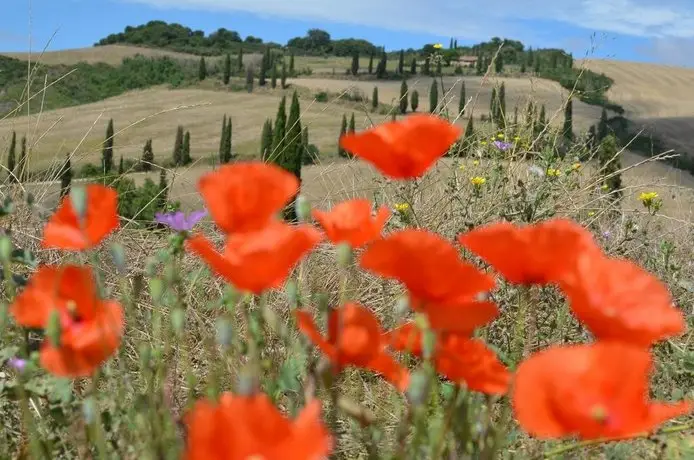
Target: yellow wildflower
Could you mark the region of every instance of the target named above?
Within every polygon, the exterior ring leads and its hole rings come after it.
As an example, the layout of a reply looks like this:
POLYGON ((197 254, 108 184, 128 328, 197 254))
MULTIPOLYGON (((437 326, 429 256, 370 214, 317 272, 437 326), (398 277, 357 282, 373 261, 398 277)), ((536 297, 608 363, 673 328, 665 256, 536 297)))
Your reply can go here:
POLYGON ((487 141, 481 141, 480 144, 484 146, 488 145, 487 144, 487 141))
POLYGON ((395 205, 395 210, 399 212, 405 212, 409 210, 410 209, 410 205, 407 203, 399 203, 395 205))
POLYGON ((662 204, 662 202, 659 197, 658 193, 654 192, 644 192, 639 195, 639 199, 646 208, 651 209, 651 208, 656 211, 659 209, 662 204))
POLYGON ((479 165, 479 161, 477 160, 473 160, 473 164, 474 166, 478 166, 479 165))
POLYGON ((580 169, 582 165, 578 162, 574 163, 573 163, 571 168, 575 171, 580 169))
POLYGON ((500 134, 497 134, 497 138, 502 139, 506 138, 504 137, 506 136, 502 133, 498 133, 500 134))
POLYGON ((440 43, 437 43, 432 46, 436 49, 442 49, 443 47, 444 46, 440 43))
POLYGON ((561 176, 562 173, 561 170, 553 168, 548 168, 546 172, 547 176, 552 177, 557 177, 561 176))
POLYGON ((639 195, 639 200, 643 202, 649 201, 653 201, 653 200, 658 198, 660 196, 655 192, 644 192, 639 195))
POLYGON ((607 191, 609 188, 607 184, 603 184, 601 187, 601 188, 603 191, 607 191))
POLYGON ((486 178, 478 176, 477 176, 470 178, 471 183, 475 186, 479 186, 477 187, 484 185, 486 182, 486 178))
POLYGON ((589 211, 588 214, 589 217, 591 217, 595 215, 595 212, 593 211, 589 211))
POLYGON ((459 165, 459 170, 463 171, 464 169, 465 171, 465 166, 466 165, 463 164, 459 165))
POLYGON ((519 136, 514 136, 513 140, 516 141, 518 141, 522 138, 519 136))

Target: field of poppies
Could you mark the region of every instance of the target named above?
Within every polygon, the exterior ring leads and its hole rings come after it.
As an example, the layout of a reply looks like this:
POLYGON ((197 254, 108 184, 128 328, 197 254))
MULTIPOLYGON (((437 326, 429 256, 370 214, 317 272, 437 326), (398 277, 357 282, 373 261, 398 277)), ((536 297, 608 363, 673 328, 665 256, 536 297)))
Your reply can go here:
MULTIPOLYGON (((690 252, 658 213, 665 199, 653 191, 639 194, 640 212, 625 211, 603 185, 608 179, 568 155, 536 164, 487 156, 468 164, 440 160, 462 136, 460 128, 437 116, 415 114, 340 138, 342 148, 380 173, 376 186, 395 191, 383 199, 349 198, 327 209, 316 209, 302 194, 298 178, 278 166, 254 161, 235 162, 203 175, 196 186, 206 209, 157 215, 165 244, 141 268, 129 262, 133 247, 114 232, 119 225, 116 190, 98 183, 75 186, 40 226, 40 247, 47 253, 38 263, 25 236, 11 230, 34 205, 31 200, 6 200, 0 212, 8 224, 0 240, 0 257, 4 270, 0 349, 2 430, 0 448, 2 458, 264 459, 381 458, 405 459, 582 458, 692 458, 693 358, 687 310, 692 297, 690 252)), ((515 148, 502 132, 490 147, 503 154, 515 148)))

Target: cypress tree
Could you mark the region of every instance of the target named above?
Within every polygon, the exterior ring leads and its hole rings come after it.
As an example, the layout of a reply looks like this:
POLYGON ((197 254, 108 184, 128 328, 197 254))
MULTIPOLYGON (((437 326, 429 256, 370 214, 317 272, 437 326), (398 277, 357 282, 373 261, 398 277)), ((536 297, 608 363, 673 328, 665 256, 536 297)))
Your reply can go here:
POLYGON ((468 119, 467 125, 464 132, 463 143, 463 153, 467 153, 469 150, 471 148, 474 134, 474 127, 473 118, 471 114, 468 119))
POLYGON ((353 76, 357 76, 359 69, 359 54, 358 52, 354 52, 352 56, 351 69, 350 69, 353 76))
POLYGON ((260 149, 261 159, 266 162, 268 162, 272 152, 271 151, 273 139, 272 122, 269 118, 264 123, 261 135, 261 140, 260 149))
POLYGON ((104 174, 108 174, 112 170, 113 166, 113 158, 114 136, 114 128, 113 119, 110 119, 107 127, 105 139, 103 143, 102 156, 102 169, 104 174))
POLYGON ((124 173, 124 162, 122 154, 120 157, 118 170, 117 174, 121 177, 124 173))
POLYGON ((229 53, 227 53, 225 57, 223 73, 223 78, 222 78, 224 85, 228 85, 230 80, 231 72, 231 57, 229 53))
POLYGON ((404 74, 404 50, 401 49, 399 56, 398 67, 398 72, 400 75, 404 74))
MULTIPOLYGON (((293 50, 290 54, 289 65, 289 73, 292 74, 294 73, 295 69, 295 58, 293 50)), ((284 59, 283 62, 283 69, 285 68, 284 63, 284 59)))
POLYGON ((525 74, 527 69, 526 70, 526 65, 524 61, 522 63, 521 61, 520 72, 520 73, 525 74))
POLYGON ((370 76, 373 72, 374 53, 372 52, 371 52, 369 60, 368 69, 368 73, 370 76))
POLYGON ((429 109, 430 113, 435 113, 438 103, 438 87, 437 83, 435 79, 433 79, 432 84, 430 88, 429 99, 429 103, 430 107, 429 109))
POLYGON ((600 119, 598 126, 597 137, 598 142, 601 142, 605 138, 606 138, 609 133, 608 124, 608 119, 606 109, 603 107, 600 119))
POLYGON ((23 136, 21 142, 21 148, 18 167, 19 171, 18 172, 18 178, 20 182, 24 182, 28 175, 27 166, 28 168, 28 160, 27 141, 25 136, 23 136))
POLYGON ((274 127, 270 161, 275 161, 282 156, 286 143, 285 136, 287 127, 286 102, 286 96, 283 96, 279 105, 274 127))
POLYGON ((495 62, 495 71, 498 75, 499 74, 503 72, 504 64, 502 54, 498 54, 496 59, 495 62))
MULTIPOLYGON (((66 159, 61 170, 60 176, 61 182, 60 199, 68 195, 70 191, 71 185, 72 175, 70 154, 66 154, 66 159)), ((122 165, 123 161, 121 156, 121 165, 120 167, 122 170, 123 166, 122 165)))
POLYGON ((190 153, 190 142, 191 140, 189 131, 186 131, 184 137, 182 149, 182 164, 187 165, 191 163, 192 159, 190 153))
POLYGON ((459 104, 458 111, 459 115, 463 115, 465 113, 466 95, 466 91, 464 79, 461 83, 459 98, 459 104))
POLYGON ((381 79, 385 77, 387 68, 387 56, 385 52, 386 51, 383 51, 379 62, 376 69, 376 75, 378 79, 381 79))
POLYGON ((249 65, 246 70, 246 83, 247 91, 252 94, 254 83, 254 77, 253 68, 249 65))
POLYGON ((9 182, 17 182, 17 177, 15 176, 16 156, 16 132, 13 130, 8 153, 7 167, 9 175, 9 182))
POLYGON ((205 80, 207 76, 207 71, 204 56, 200 58, 198 74, 199 81, 201 81, 205 80))
POLYGON ((483 61, 482 56, 478 56, 478 58, 476 62, 476 71, 477 75, 482 75, 484 74, 483 61))
POLYGON ((150 171, 154 162, 154 156, 152 146, 152 140, 148 139, 145 143, 143 150, 141 161, 140 169, 143 171, 150 171))
POLYGON ((454 45, 453 46, 454 41, 453 43, 453 38, 451 38, 450 41, 449 45, 449 49, 453 49, 453 47, 454 45))
POLYGON ((621 174, 617 172, 621 169, 621 164, 618 153, 618 147, 617 140, 614 135, 608 134, 600 143, 598 158, 604 178, 604 183, 610 192, 610 197, 616 200, 620 198, 622 193, 621 186, 621 174))
POLYGON ((284 89, 288 86, 286 85, 287 75, 287 70, 285 62, 283 61, 282 63, 281 80, 280 79, 281 88, 284 89))
POLYGON ((266 77, 270 59, 269 48, 266 47, 261 63, 258 85, 261 86, 266 86, 266 77))
POLYGON ((227 117, 227 121, 224 152, 224 163, 230 162, 233 157, 232 150, 232 121, 231 117, 227 117))
POLYGON ((220 137, 220 141, 218 153, 220 164, 225 164, 225 153, 226 139, 228 134, 227 129, 227 118, 226 113, 223 117, 222 127, 220 137))
POLYGON ((183 140, 184 134, 183 127, 179 125, 177 129, 174 146, 173 148, 172 155, 173 165, 178 166, 182 164, 183 144, 183 140))
POLYGON ((237 70, 239 74, 243 71, 243 49, 241 48, 239 48, 239 53, 237 57, 237 70))
MULTIPOLYGON (((300 118, 300 106, 297 92, 294 91, 289 112, 289 117, 287 123, 287 144, 282 156, 283 160, 281 166, 294 174, 301 182, 301 171, 303 152, 304 148, 302 142, 302 130, 300 118)), ((295 204, 295 196, 291 203, 283 210, 284 219, 290 222, 295 222, 297 218, 295 204)))
POLYGON ((502 81, 498 94, 497 117, 496 122, 499 127, 503 129, 505 126, 506 115, 505 92, 505 85, 502 81))
POLYGON ((277 87, 277 66, 275 65, 273 65, 271 71, 271 88, 274 89, 277 87))
POLYGON ((400 92, 399 107, 401 113, 404 114, 407 112, 408 100, 408 86, 405 80, 403 80, 401 84, 400 92))
POLYGON ((454 49, 457 49, 458 48, 457 39, 455 39, 454 42, 454 49))
POLYGON ((308 126, 304 126, 302 133, 302 138, 301 142, 302 150, 301 156, 302 164, 314 164, 316 159, 311 156, 312 154, 309 148, 310 144, 309 137, 309 131, 308 126))
POLYGON ((492 89, 490 101, 490 118, 493 122, 497 120, 498 104, 497 92, 496 87, 493 87, 492 89))
POLYGON ((417 71, 417 62, 416 57, 414 57, 411 62, 410 69, 410 74, 415 75, 416 75, 417 71))
POLYGON ((350 119, 348 127, 348 133, 350 134, 354 134, 356 130, 355 118, 355 114, 353 113, 352 112, 350 119))
POLYGON ((414 90, 411 95, 411 108, 413 112, 417 112, 416 111, 419 106, 419 94, 417 90, 414 90))
POLYGON ((159 186, 159 193, 157 197, 157 203, 156 208, 160 210, 164 210, 168 201, 168 186, 166 169, 162 168, 160 169, 159 186))
POLYGON ((378 87, 374 86, 372 97, 372 108, 374 111, 378 109, 379 104, 378 87))
POLYGON ((439 59, 437 61, 436 75, 439 76, 443 75, 442 74, 442 61, 443 60, 439 59))
POLYGON ((547 124, 546 116, 546 112, 545 105, 543 104, 540 111, 538 122, 539 128, 542 130, 544 130, 547 124))
POLYGON ((347 120, 345 115, 343 114, 341 126, 340 130, 340 134, 338 140, 338 155, 341 157, 349 157, 349 153, 345 150, 339 145, 339 138, 346 134, 347 130, 347 120))
POLYGON ((563 130, 563 137, 568 141, 573 141, 574 137, 573 131, 572 114, 573 116, 572 109, 572 100, 569 96, 565 108, 563 130))
POLYGON ((425 59, 423 66, 422 73, 422 74, 427 75, 431 74, 430 73, 430 58, 428 55, 425 59))

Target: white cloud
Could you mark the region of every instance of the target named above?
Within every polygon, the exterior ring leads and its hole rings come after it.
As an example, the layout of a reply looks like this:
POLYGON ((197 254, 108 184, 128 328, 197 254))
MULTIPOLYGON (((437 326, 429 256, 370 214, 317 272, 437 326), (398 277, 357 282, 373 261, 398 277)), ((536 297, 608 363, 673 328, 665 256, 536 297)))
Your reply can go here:
POLYGON ((694 37, 694 0, 490 0, 440 0, 434 3, 418 0, 255 0, 126 0, 165 8, 170 7, 206 10, 242 11, 291 18, 311 19, 381 27, 397 30, 420 32, 471 39, 482 39, 494 35, 513 36, 532 35, 532 31, 519 26, 517 19, 534 20, 558 20, 569 24, 594 30, 644 37, 694 37))

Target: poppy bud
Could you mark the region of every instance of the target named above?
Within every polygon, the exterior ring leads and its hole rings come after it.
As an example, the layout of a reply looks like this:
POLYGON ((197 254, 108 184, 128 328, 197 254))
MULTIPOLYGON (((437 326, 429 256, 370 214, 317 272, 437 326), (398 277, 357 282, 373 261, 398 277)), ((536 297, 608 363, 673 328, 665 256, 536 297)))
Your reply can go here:
POLYGON ((301 221, 307 222, 310 221, 311 215, 311 207, 307 199, 301 195, 297 195, 295 202, 295 211, 298 218, 301 221))
POLYGON ((285 291, 287 295, 289 303, 291 307, 296 307, 298 300, 298 288, 297 283, 293 280, 288 280, 285 286, 285 291))
POLYGON ((86 189, 82 186, 72 186, 71 188, 69 197, 72 203, 72 206, 76 214, 81 221, 86 215, 87 201, 87 193, 86 189))
POLYGON ((231 312, 238 303, 240 299, 240 293, 236 288, 231 285, 227 285, 225 289, 224 296, 224 302, 228 307, 231 312))
POLYGON ((119 274, 123 275, 126 274, 126 263, 124 250, 123 246, 117 243, 111 244, 111 256, 114 264, 119 274))
POLYGON ((13 245, 9 237, 4 235, 0 237, 0 261, 5 262, 10 262, 12 257, 13 245))
POLYGON ((239 374, 239 378, 237 388, 237 394, 244 396, 251 396, 258 392, 259 384, 257 373, 253 370, 252 366, 248 366, 241 370, 239 374))
POLYGON ((340 243, 337 247, 337 259, 339 267, 345 268, 352 264, 353 257, 353 253, 352 249, 348 244, 344 243, 340 243))
POLYGON ((185 324, 185 311, 181 308, 174 308, 171 313, 171 322, 173 329, 174 333, 178 336, 182 334, 185 324))
POLYGON ((163 281, 158 278, 154 278, 149 281, 150 293, 155 304, 157 304, 160 302, 163 295, 164 289, 163 281))
POLYGON ((47 337, 49 338, 50 342, 53 347, 60 347, 61 327, 60 316, 58 311, 54 309, 51 311, 48 322, 45 332, 47 337))
POLYGON ((219 318, 216 323, 216 340, 219 345, 225 348, 229 347, 232 343, 233 333, 232 327, 229 321, 225 318, 219 318))
POLYGON ((86 424, 91 425, 95 422, 96 416, 96 406, 94 401, 92 397, 88 397, 83 401, 82 410, 83 416, 86 424))
POLYGON ((410 382, 406 394, 409 402, 414 406, 419 406, 425 404, 427 400, 429 391, 430 381, 429 377, 425 371, 420 369, 413 373, 410 378, 410 382))

